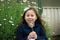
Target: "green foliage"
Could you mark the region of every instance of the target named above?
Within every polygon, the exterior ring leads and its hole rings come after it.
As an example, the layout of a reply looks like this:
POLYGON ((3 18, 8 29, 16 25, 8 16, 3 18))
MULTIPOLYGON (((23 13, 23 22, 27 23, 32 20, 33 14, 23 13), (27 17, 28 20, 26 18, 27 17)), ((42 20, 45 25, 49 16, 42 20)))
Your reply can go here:
MULTIPOLYGON (((15 40, 16 36, 15 37, 16 33, 16 30, 18 26, 18 24, 20 21, 24 11, 23 10, 27 5, 28 4, 30 3, 23 3, 25 4, 19 2, 21 1, 17 0, 19 1, 15 0, 3 0, 1 1, 0 2, 0 40, 15 40)), ((39 4, 38 2, 38 7, 42 8, 41 7, 40 3, 41 4, 39 1, 40 0, 38 0, 39 4)), ((42 14, 42 9, 39 9, 39 14, 41 12, 42 14), (41 10, 41 11, 40 12, 40 10, 41 10)), ((47 26, 45 27, 49 28, 47 26)), ((47 31, 48 35, 50 34, 48 33, 47 31)), ((48 30, 49 30, 50 29, 48 29, 48 30)))
POLYGON ((18 24, 18 23, 21 19, 21 16, 23 12, 23 10, 25 6, 24 5, 26 4, 22 5, 18 3, 14 0, 15 1, 11 0, 9 3, 6 1, 0 2, 0 40, 13 40, 17 37, 15 37, 16 31, 18 24))
POLYGON ((51 26, 49 26, 49 25, 46 21, 42 19, 42 23, 44 26, 46 33, 46 37, 47 35, 48 40, 52 40, 52 33, 51 26))
POLYGON ((52 31, 50 27, 47 23, 45 23, 46 33, 46 34, 48 38, 48 40, 52 40, 52 33, 51 35, 52 31))
POLYGON ((38 0, 38 7, 39 7, 38 11, 41 16, 42 14, 42 10, 43 12, 42 5, 42 0, 38 0))

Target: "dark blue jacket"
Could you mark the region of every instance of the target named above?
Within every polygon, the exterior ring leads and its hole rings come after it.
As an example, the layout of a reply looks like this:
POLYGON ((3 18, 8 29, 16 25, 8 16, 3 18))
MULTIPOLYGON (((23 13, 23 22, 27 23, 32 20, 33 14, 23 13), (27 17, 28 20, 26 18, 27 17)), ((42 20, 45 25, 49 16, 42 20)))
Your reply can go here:
MULTIPOLYGON (((17 31, 16 40, 27 40, 27 36, 28 36, 31 31, 32 33, 32 29, 26 24, 23 24, 19 26, 17 31)), ((37 23, 36 24, 34 28, 33 26, 34 31, 36 32, 38 37, 37 36, 37 40, 48 40, 45 33, 44 29, 43 29, 41 24, 37 23)))

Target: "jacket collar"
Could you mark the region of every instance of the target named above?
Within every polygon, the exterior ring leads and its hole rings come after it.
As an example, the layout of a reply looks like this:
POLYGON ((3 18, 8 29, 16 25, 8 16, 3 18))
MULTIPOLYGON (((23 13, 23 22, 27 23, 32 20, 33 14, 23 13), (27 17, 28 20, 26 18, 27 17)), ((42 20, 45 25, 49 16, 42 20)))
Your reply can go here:
MULTIPOLYGON (((39 22, 35 22, 35 26, 32 28, 35 28, 39 26, 40 25, 39 22)), ((30 28, 27 23, 24 23, 24 26, 30 28)))

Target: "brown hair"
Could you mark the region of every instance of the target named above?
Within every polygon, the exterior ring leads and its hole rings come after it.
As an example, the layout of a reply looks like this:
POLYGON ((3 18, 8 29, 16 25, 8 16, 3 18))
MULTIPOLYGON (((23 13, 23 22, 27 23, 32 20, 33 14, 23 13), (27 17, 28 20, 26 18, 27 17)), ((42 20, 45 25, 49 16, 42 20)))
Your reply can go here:
POLYGON ((41 24, 44 30, 46 31, 44 25, 42 23, 41 17, 37 12, 35 8, 30 7, 30 8, 25 11, 22 17, 22 20, 19 24, 19 25, 23 23, 27 23, 26 22, 24 18, 27 11, 32 10, 34 11, 37 17, 37 20, 34 22, 37 22, 38 20, 39 24, 41 24))

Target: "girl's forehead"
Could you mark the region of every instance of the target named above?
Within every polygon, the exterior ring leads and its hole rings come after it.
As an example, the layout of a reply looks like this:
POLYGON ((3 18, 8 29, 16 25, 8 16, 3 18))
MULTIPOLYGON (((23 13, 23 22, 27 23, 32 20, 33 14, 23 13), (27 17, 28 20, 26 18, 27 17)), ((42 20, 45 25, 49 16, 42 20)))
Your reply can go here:
POLYGON ((35 13, 35 11, 33 10, 29 10, 25 13, 35 13))

